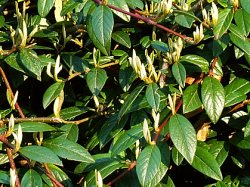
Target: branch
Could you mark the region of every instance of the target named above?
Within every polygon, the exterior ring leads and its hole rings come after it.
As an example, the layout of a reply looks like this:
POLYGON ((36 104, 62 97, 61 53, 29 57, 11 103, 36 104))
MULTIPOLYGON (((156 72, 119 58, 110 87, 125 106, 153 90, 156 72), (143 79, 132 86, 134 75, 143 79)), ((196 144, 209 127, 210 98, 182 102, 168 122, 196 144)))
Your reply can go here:
POLYGON ((159 24, 151 19, 146 17, 142 16, 141 15, 126 11, 120 8, 116 7, 112 5, 106 4, 108 5, 104 4, 101 0, 94 0, 97 4, 101 5, 105 5, 112 9, 125 14, 135 18, 139 20, 145 21, 144 22, 157 27, 169 33, 179 37, 183 39, 184 40, 188 41, 192 41, 194 39, 189 37, 188 37, 172 30, 160 24, 159 24))
POLYGON ((213 71, 218 60, 218 57, 215 57, 212 62, 209 72, 209 76, 212 76, 213 75, 213 71))

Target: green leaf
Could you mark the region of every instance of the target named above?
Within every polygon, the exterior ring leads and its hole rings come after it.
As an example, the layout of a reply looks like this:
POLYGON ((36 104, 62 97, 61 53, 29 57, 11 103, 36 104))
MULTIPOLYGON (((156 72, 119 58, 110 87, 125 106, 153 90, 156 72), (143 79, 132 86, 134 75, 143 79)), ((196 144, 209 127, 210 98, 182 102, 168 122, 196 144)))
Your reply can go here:
POLYGON ((187 69, 189 70, 190 68, 191 70, 192 71, 205 72, 206 74, 209 70, 209 63, 206 59, 202 57, 197 55, 192 55, 193 54, 189 55, 185 55, 180 58, 180 62, 186 67, 191 67, 187 69))
POLYGON ((188 28, 191 28, 192 25, 195 20, 193 12, 189 11, 191 12, 187 12, 186 15, 183 15, 183 12, 182 14, 178 14, 175 18, 175 22, 181 26, 188 28))
POLYGON ((43 106, 45 110, 52 102, 53 102, 63 89, 65 84, 64 82, 57 82, 53 84, 52 84, 45 92, 43 96, 43 106))
POLYGON ((225 87, 225 93, 226 97, 230 97, 228 96, 234 92, 239 92, 243 94, 248 94, 250 91, 250 82, 248 80, 241 78, 238 77, 234 79, 230 84, 225 87))
MULTIPOLYGON (((64 16, 68 13, 72 11, 77 8, 80 4, 80 2, 74 0, 70 0, 65 3, 67 4, 64 4, 62 10, 60 14, 62 16, 64 16)), ((86 0, 82 0, 84 1, 86 0)))
POLYGON ((159 88, 157 84, 156 83, 153 83, 149 84, 146 90, 146 98, 149 104, 152 108, 153 109, 156 111, 160 110, 159 109, 160 101, 160 96, 158 92, 159 88))
POLYGON ((179 85, 183 88, 185 85, 186 75, 186 71, 184 66, 180 63, 174 63, 172 66, 172 72, 174 77, 179 85))
POLYGON ((224 33, 226 32, 230 25, 232 21, 233 17, 234 13, 233 15, 233 10, 231 8, 228 8, 224 9, 219 12, 218 23, 215 25, 214 30, 214 35, 216 40, 221 38, 224 33))
POLYGON ((137 87, 132 91, 132 92, 126 99, 124 102, 124 103, 121 108, 118 115, 118 120, 119 120, 126 114, 130 112, 129 110, 138 96, 140 94, 144 87, 144 85, 142 85, 137 87))
POLYGON ((132 9, 138 8, 142 10, 144 7, 144 3, 140 0, 126 0, 126 1, 129 6, 129 7, 134 8, 132 9))
POLYGON ((50 163, 62 166, 62 162, 61 161, 55 153, 49 149, 45 147, 32 145, 33 146, 27 146, 20 148, 19 152, 26 157, 32 160, 43 163, 50 163))
POLYGON ((189 163, 192 163, 196 149, 197 143, 196 137, 196 133, 191 123, 183 116, 179 114, 176 114, 170 118, 169 125, 169 130, 171 139, 173 142, 173 143, 177 149, 184 157, 189 163))
POLYGON ((250 14, 250 0, 240 0, 241 7, 249 14, 250 14))
POLYGON ((22 186, 29 187, 41 187, 43 186, 42 179, 38 173, 34 170, 33 169, 29 169, 25 174, 22 179, 21 184, 22 186))
POLYGON ((46 17, 52 8, 54 4, 54 1, 56 0, 38 0, 37 4, 38 12, 41 17, 46 17))
POLYGON ((112 39, 124 46, 128 48, 131 48, 131 41, 129 36, 126 32, 120 31, 115 31, 117 32, 113 32, 112 35, 112 39))
POLYGON ((197 147, 193 161, 191 165, 197 170, 206 175, 216 180, 223 180, 219 165, 218 164, 214 157, 204 148, 200 147, 197 147))
POLYGON ((133 127, 120 136, 113 146, 111 150, 112 154, 112 155, 116 155, 130 147, 133 144, 143 136, 143 130, 141 125, 138 125, 133 127))
POLYGON ((41 80, 41 74, 43 67, 41 61, 35 52, 36 51, 34 51, 30 49, 24 48, 20 50, 20 60, 21 64, 19 64, 20 66, 24 71, 26 73, 31 75, 39 80, 41 80))
POLYGON ((145 184, 145 187, 152 187, 157 185, 163 178, 165 176, 168 169, 169 168, 164 165, 165 164, 160 163, 160 166, 158 170, 154 173, 154 177, 149 182, 146 186, 145 184))
MULTIPOLYGON (((24 132, 42 132, 51 131, 55 131, 56 129, 50 125, 46 124, 47 123, 37 122, 23 122, 18 124, 21 125, 23 133, 24 132)), ((18 125, 15 125, 15 129, 17 129, 18 125)))
POLYGON ((136 78, 136 74, 132 67, 130 66, 129 62, 126 62, 122 64, 120 68, 119 75, 119 81, 120 85, 125 93, 126 92, 130 89, 130 88, 133 82, 136 78))
POLYGON ((193 84, 189 86, 185 89, 183 96, 183 112, 186 113, 191 112, 197 109, 202 106, 202 105, 198 92, 198 84, 193 84))
POLYGON ((10 178, 7 172, 6 172, 0 170, 0 183, 3 184, 9 184, 10 178))
POLYGON ((92 163, 94 162, 94 160, 87 150, 85 148, 78 144, 74 142, 67 139, 61 138, 56 138, 54 139, 53 139, 45 141, 43 145, 48 148, 52 150, 59 156, 66 159, 71 160, 83 162, 92 163))
POLYGON ((75 55, 62 55, 62 57, 64 61, 70 69, 71 67, 74 72, 85 72, 88 68, 89 70, 89 62, 88 62, 85 60, 75 55))
POLYGON ((66 108, 65 108, 60 111, 60 117, 65 120, 71 120, 78 116, 83 114, 89 111, 89 108, 88 107, 80 106, 74 106, 66 108))
POLYGON ((230 39, 228 35, 223 35, 220 39, 216 40, 213 40, 213 55, 214 57, 218 57, 227 47, 230 41, 230 39))
POLYGON ((206 77, 203 81, 201 89, 201 93, 202 101, 203 104, 207 114, 211 121, 215 124, 219 119, 222 113, 224 106, 225 102, 225 98, 224 89, 220 82, 216 79, 212 77, 206 77))
POLYGON ((114 24, 113 13, 107 6, 101 5, 96 8, 91 13, 88 17, 87 22, 87 29, 89 36, 93 42, 96 47, 104 54, 107 55, 110 53, 111 37, 112 32, 114 24))
POLYGON ((162 52, 168 52, 169 50, 169 48, 167 44, 161 41, 155 40, 151 42, 151 46, 155 49, 162 52))
POLYGON ((249 14, 245 11, 242 9, 240 9, 236 11, 234 15, 234 19, 236 23, 236 25, 240 27, 243 31, 244 32, 244 36, 247 37, 250 31, 250 20, 249 18, 250 14, 249 14))
POLYGON ((87 84, 92 94, 96 96, 99 95, 100 92, 105 84, 105 83, 108 78, 108 77, 105 70, 103 69, 97 68, 93 68, 87 75, 87 80, 86 78, 87 84))
POLYGON ((64 138, 69 140, 73 142, 77 142, 79 133, 79 129, 77 125, 73 124, 64 124, 61 128, 60 126, 60 130, 64 131, 62 135, 61 134, 60 138, 64 138))
POLYGON ((222 141, 212 140, 208 142, 209 148, 209 153, 211 153, 216 160, 219 166, 223 166, 222 165, 226 159, 228 155, 229 151, 229 147, 228 142, 222 141))
POLYGON ((184 158, 176 148, 177 147, 173 147, 172 152, 172 158, 173 162, 178 166, 181 165, 182 161, 183 163, 184 158))
POLYGON ((250 136, 244 137, 244 133, 243 132, 239 132, 235 134, 234 134, 233 138, 230 139, 230 143, 231 143, 239 148, 244 149, 250 149, 250 136))
MULTIPOLYGON (((109 4, 121 9, 126 11, 129 12, 130 12, 129 9, 128 4, 127 6, 126 0, 118 0, 120 1, 114 0, 109 0, 108 2, 109 4)), ((112 11, 118 16, 125 21, 129 22, 130 20, 130 16, 128 15, 115 10, 112 11)))
POLYGON ((155 177, 155 175, 159 169, 161 161, 161 154, 159 148, 155 145, 147 145, 140 154, 137 160, 136 169, 137 175, 142 186, 146 186, 150 184, 151 180, 155 177))

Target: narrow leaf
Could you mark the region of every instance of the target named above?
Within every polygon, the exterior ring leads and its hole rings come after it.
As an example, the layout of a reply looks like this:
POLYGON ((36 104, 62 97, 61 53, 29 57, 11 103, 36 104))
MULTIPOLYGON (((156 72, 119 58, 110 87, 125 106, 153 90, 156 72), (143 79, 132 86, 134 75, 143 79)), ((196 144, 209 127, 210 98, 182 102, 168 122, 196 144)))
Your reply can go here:
POLYGON ((31 169, 29 169, 24 175, 21 182, 21 185, 27 187, 41 187, 43 186, 42 182, 42 178, 40 176, 35 170, 31 169))
POLYGON ((222 113, 224 106, 225 102, 225 98, 224 89, 220 82, 216 79, 212 77, 206 77, 203 81, 201 89, 201 95, 203 104, 206 111, 211 121, 215 124, 219 119, 222 113))
POLYGON ((86 149, 80 145, 74 142, 67 139, 60 138, 56 138, 44 142, 44 146, 52 150, 59 156, 66 159, 71 160, 79 161, 82 162, 93 163, 94 161, 94 160, 86 149))
POLYGON ((220 170, 220 168, 214 157, 204 148, 198 146, 195 154, 194 159, 191 165, 197 170, 206 175, 216 180, 222 180, 222 174, 220 170))
POLYGON ((149 84, 146 90, 146 98, 149 104, 152 108, 153 109, 156 111, 159 109, 160 101, 160 96, 158 92, 159 88, 157 84, 155 83, 151 83, 153 84, 149 84))
POLYGON ((172 72, 174 77, 179 85, 183 88, 185 86, 186 72, 185 67, 180 63, 176 63, 172 65, 172 72))
POLYGON ((185 55, 180 58, 180 62, 186 67, 189 68, 186 70, 197 72, 195 71, 201 72, 205 72, 206 74, 209 70, 209 63, 206 59, 202 57, 197 55, 192 55, 193 54, 189 55, 185 55))
POLYGON ((54 1, 56 0, 38 0, 37 4, 38 12, 41 17, 46 17, 52 8, 54 4, 54 1))
MULTIPOLYGON (((23 133, 24 132, 42 132, 51 131, 55 131, 56 129, 50 125, 49 125, 45 123, 39 122, 23 122, 18 124, 21 125, 23 133)), ((17 125, 15 125, 15 129, 17 129, 17 125)))
POLYGON ((159 169, 161 161, 161 154, 159 148, 155 145, 147 145, 149 146, 145 147, 138 157, 137 162, 136 169, 137 175, 142 186, 147 186, 155 176, 156 173, 159 169))
POLYGON ((198 92, 198 84, 193 84, 189 86, 185 89, 183 96, 183 112, 186 113, 191 112, 197 109, 202 106, 201 100, 200 100, 198 92))
POLYGON ((43 163, 50 163, 62 166, 62 162, 61 161, 55 153, 49 149, 45 147, 32 145, 33 146, 26 146, 21 148, 19 152, 26 157, 32 160, 43 163))
MULTIPOLYGON (((114 0, 109 0, 108 2, 109 4, 124 10, 128 12, 129 12, 129 8, 126 2, 126 0, 118 0, 120 1, 114 0)), ((118 16, 125 21, 129 22, 130 20, 130 16, 128 15, 115 10, 112 11, 118 16)))
POLYGON ((184 157, 189 163, 192 163, 196 149, 197 142, 196 137, 196 133, 191 123, 183 116, 179 114, 176 114, 170 118, 169 125, 169 130, 171 139, 173 142, 176 148, 184 157))
POLYGON ((87 84, 89 88, 93 95, 98 96, 100 92, 105 84, 106 80, 108 79, 108 77, 105 70, 103 69, 97 68, 93 68, 87 75, 87 84))
POLYGON ((126 32, 120 31, 115 31, 117 32, 113 32, 112 35, 112 39, 119 43, 128 48, 131 48, 131 41, 129 36, 126 32))
POLYGON ((43 106, 45 110, 52 102, 53 102, 63 89, 64 87, 64 82, 57 82, 53 84, 45 91, 45 92, 43 96, 43 106))

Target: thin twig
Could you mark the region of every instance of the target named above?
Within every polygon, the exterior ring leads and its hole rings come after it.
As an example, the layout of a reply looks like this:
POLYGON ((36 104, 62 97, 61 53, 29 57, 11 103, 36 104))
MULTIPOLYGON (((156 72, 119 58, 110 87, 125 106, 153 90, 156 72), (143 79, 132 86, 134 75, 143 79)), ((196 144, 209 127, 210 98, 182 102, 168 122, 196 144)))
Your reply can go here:
POLYGON ((107 183, 108 186, 110 186, 116 182, 129 172, 136 166, 136 161, 135 161, 131 163, 127 170, 126 170, 111 181, 112 182, 107 183))
POLYGON ((215 57, 212 62, 209 72, 209 76, 212 76, 213 75, 213 71, 215 67, 218 60, 218 57, 215 57))
MULTIPOLYGON (((106 6, 107 6, 112 9, 125 14, 135 18, 139 20, 145 21, 144 22, 157 27, 169 33, 177 36, 183 39, 184 40, 188 41, 192 41, 194 39, 189 37, 188 37, 172 30, 160 24, 159 24, 151 19, 140 15, 138 14, 137 14, 127 11, 124 10, 115 6, 107 4, 106 6)), ((100 0, 94 0, 97 4, 102 5, 106 5, 100 0)))

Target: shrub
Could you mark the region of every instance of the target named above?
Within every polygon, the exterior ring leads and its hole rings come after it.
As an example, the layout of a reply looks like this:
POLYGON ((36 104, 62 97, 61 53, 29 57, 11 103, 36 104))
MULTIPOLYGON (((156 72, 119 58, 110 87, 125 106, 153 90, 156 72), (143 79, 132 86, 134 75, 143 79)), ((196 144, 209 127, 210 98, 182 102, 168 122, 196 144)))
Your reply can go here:
POLYGON ((250 88, 250 44, 249 40, 250 24, 250 0, 217 1, 179 0, 56 0, 21 1, 0 0, 0 63, 1 84, 0 156, 0 182, 5 186, 141 186, 249 186, 250 176, 249 170, 250 146, 249 94, 250 88))

